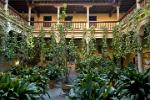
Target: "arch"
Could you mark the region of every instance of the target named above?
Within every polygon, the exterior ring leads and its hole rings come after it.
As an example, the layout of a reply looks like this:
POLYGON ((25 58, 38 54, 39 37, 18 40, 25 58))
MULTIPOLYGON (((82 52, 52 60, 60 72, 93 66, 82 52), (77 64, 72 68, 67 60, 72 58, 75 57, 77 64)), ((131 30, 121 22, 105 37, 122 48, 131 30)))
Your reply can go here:
MULTIPOLYGON (((139 23, 139 24, 137 28, 138 41, 137 42, 141 45, 142 45, 143 39, 142 38, 145 34, 144 30, 145 32, 145 27, 147 23, 150 23, 150 16, 146 17, 139 23)), ((143 51, 144 50, 140 51, 137 53, 138 63, 138 68, 139 72, 144 72, 143 58, 143 51)))
POLYGON ((137 28, 137 34, 140 36, 144 36, 145 25, 148 23, 150 23, 150 16, 146 17, 145 17, 143 21, 140 22, 137 28))

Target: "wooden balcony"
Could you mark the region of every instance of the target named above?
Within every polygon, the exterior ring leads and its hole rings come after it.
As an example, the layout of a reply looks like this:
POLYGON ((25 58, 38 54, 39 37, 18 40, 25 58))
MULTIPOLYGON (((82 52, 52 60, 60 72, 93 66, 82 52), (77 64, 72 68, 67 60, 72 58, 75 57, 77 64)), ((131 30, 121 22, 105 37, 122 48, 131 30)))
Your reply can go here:
MULTIPOLYGON (((47 31, 54 30, 56 30, 56 26, 57 22, 43 21, 38 21, 34 22, 31 22, 31 24, 33 27, 35 32, 37 32, 41 30, 42 28, 47 31)), ((105 26, 108 30, 108 31, 112 31, 113 27, 117 24, 117 21, 103 21, 101 22, 91 22, 89 23, 89 27, 93 27, 95 30, 96 31, 102 31, 105 26)), ((69 30, 73 29, 73 31, 84 31, 86 29, 87 23, 88 22, 81 21, 79 22, 60 22, 60 24, 64 25, 65 28, 68 28, 68 30, 71 29, 69 30)))

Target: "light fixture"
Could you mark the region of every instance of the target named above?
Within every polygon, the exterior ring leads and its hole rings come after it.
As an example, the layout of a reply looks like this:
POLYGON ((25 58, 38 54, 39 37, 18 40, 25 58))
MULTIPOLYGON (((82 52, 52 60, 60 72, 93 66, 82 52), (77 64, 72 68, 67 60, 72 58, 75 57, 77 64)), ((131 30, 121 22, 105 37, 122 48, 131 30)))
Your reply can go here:
POLYGON ((18 59, 15 63, 16 66, 19 65, 19 64, 20 63, 18 59))

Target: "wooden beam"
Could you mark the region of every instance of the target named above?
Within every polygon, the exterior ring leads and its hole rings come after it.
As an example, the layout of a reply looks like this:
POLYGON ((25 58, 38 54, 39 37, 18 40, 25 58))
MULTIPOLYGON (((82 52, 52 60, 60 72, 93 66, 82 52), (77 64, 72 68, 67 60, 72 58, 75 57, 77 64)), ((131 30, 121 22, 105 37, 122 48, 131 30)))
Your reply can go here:
MULTIPOLYGON (((63 3, 38 3, 34 2, 34 6, 52 6, 58 4, 59 5, 63 5, 63 3)), ((92 3, 93 4, 91 5, 98 6, 116 6, 112 3, 92 3)), ((86 5, 92 4, 90 3, 81 3, 83 4, 79 3, 67 3, 67 5, 73 5, 82 6, 88 4, 86 5)))

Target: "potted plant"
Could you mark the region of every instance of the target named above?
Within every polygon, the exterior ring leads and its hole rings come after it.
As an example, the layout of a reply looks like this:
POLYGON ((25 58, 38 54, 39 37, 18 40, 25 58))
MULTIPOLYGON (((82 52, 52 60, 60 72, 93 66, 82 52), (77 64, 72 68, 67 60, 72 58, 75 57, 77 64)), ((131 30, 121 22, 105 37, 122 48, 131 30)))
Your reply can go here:
POLYGON ((59 80, 61 77, 61 69, 60 71, 59 66, 53 65, 55 66, 49 65, 48 64, 47 71, 47 75, 49 79, 49 88, 54 88, 57 80, 59 80))

